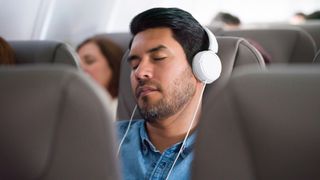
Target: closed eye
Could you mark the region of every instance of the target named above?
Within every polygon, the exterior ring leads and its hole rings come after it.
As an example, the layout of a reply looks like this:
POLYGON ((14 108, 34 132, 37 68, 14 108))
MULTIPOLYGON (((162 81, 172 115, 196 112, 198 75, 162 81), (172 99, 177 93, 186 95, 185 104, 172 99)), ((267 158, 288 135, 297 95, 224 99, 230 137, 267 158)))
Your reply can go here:
POLYGON ((136 69, 138 66, 140 62, 140 58, 141 59, 139 56, 135 55, 130 55, 127 59, 127 61, 129 64, 131 68, 132 69, 136 69))
POLYGON ((133 68, 133 70, 137 69, 138 65, 139 67, 139 62, 141 62, 137 59, 133 60, 131 60, 130 59, 129 64, 132 70, 133 68))
POLYGON ((90 65, 96 62, 96 60, 94 58, 90 57, 85 57, 84 59, 84 63, 88 65, 90 65))
POLYGON ((168 57, 154 57, 153 60, 158 61, 166 59, 168 57))

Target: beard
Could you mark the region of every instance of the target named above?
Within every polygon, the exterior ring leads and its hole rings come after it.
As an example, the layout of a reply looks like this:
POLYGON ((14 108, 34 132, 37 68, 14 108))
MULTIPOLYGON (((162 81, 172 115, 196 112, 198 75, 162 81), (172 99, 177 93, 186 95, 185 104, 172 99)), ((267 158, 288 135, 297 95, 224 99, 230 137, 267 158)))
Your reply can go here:
MULTIPOLYGON (((192 81, 193 74, 192 73, 191 68, 187 67, 179 77, 174 80, 172 84, 169 85, 169 87, 165 88, 167 93, 165 94, 168 96, 165 96, 156 102, 151 104, 148 95, 141 98, 143 104, 140 106, 138 106, 139 111, 143 118, 148 122, 153 123, 157 121, 165 119, 175 114, 183 108, 191 99, 195 93, 195 85, 192 81)), ((154 84, 162 93, 163 89, 160 85, 154 82, 146 82, 143 84, 154 84)))

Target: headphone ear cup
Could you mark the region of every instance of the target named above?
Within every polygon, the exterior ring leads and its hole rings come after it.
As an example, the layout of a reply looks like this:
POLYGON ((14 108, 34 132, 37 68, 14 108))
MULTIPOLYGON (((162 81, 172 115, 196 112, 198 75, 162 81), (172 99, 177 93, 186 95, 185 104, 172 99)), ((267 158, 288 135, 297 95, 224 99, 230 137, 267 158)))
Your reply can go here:
POLYGON ((213 51, 209 50, 207 51, 202 51, 196 54, 193 59, 192 65, 193 73, 196 77, 199 80, 204 83, 208 84, 213 82, 220 77, 222 67, 220 59, 213 51))

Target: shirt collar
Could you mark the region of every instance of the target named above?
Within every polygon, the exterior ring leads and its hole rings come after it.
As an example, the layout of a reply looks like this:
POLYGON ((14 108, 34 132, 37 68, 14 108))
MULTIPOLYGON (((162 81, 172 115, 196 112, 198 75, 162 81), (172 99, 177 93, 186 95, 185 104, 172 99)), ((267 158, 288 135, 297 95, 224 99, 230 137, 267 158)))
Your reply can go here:
POLYGON ((144 154, 145 156, 149 149, 150 150, 151 150, 155 152, 159 152, 156 148, 152 143, 150 140, 146 131, 145 123, 144 121, 140 127, 140 136, 142 144, 143 155, 144 154))
MULTIPOLYGON (((152 143, 149 138, 146 129, 146 122, 144 122, 140 128, 140 134, 142 150, 144 155, 149 151, 147 150, 152 150, 154 152, 159 152, 160 154, 160 151, 156 149, 156 148, 152 143)), ((187 139, 185 145, 181 153, 181 157, 184 158, 191 152, 192 152, 194 142, 195 142, 197 132, 195 130, 187 139)), ((182 142, 178 142, 178 143, 172 146, 173 147, 174 147, 178 146, 179 148, 175 148, 177 153, 179 151, 181 144, 182 146, 182 142)))
MULTIPOLYGON (((185 158, 185 156, 186 158, 188 154, 192 152, 194 143, 195 143, 197 131, 196 131, 191 134, 189 136, 186 141, 185 145, 181 153, 181 157, 185 158)), ((182 142, 181 143, 182 145, 182 142)))

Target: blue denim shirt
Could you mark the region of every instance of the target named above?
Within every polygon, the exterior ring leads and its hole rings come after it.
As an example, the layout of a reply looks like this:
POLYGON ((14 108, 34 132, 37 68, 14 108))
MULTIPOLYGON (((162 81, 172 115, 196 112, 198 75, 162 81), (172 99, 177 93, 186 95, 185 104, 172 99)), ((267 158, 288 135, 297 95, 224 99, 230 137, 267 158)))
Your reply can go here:
MULTIPOLYGON (((144 120, 133 120, 129 131, 123 143, 119 156, 121 160, 122 174, 123 179, 128 180, 140 180, 144 179, 153 180, 162 180, 166 178, 173 163, 178 153, 181 146, 182 142, 178 143, 167 149, 161 154, 155 147, 151 142, 146 131, 144 120)), ((187 138, 186 144, 170 175, 169 179, 174 180, 185 180, 190 179, 191 173, 191 163, 193 159, 193 154, 192 147, 195 140, 195 133, 194 133, 187 138)), ((127 128, 129 121, 118 121, 117 124, 118 136, 120 142, 127 128)))

